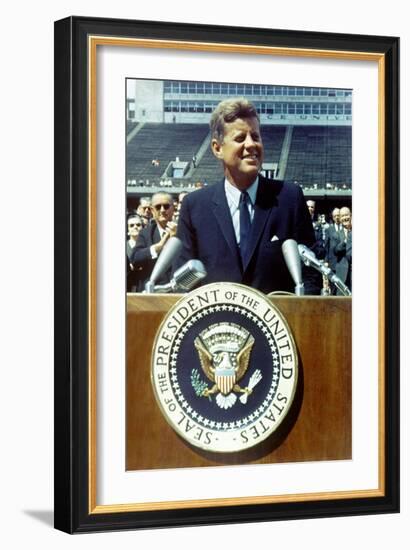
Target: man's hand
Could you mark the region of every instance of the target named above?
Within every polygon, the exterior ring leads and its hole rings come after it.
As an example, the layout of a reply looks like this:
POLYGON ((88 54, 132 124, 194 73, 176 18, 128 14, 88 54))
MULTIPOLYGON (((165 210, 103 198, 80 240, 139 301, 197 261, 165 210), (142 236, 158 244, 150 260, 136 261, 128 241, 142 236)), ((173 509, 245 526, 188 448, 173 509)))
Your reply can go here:
POLYGON ((175 237, 177 232, 177 223, 171 221, 169 222, 168 222, 166 226, 167 232, 169 232, 169 237, 175 237))
POLYGON ((167 223, 166 227, 166 231, 163 235, 160 241, 154 245, 153 245, 157 255, 159 255, 168 239, 172 237, 176 236, 177 230, 177 225, 176 223, 171 221, 167 223))

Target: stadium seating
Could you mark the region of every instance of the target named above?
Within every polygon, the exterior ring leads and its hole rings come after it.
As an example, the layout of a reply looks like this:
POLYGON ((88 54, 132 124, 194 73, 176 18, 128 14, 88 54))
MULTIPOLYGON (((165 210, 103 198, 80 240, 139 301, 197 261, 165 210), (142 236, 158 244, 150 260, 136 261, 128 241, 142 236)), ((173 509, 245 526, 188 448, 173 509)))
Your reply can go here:
POLYGON ((344 184, 351 188, 352 177, 351 172, 351 127, 302 126, 294 126, 293 135, 290 148, 285 179, 291 181, 295 181, 304 186, 313 186, 324 187, 328 184, 338 187, 344 184))
POLYGON ((138 123, 127 120, 127 135, 136 127, 138 123))
POLYGON ((261 131, 264 148, 264 158, 265 162, 274 163, 279 162, 284 138, 286 130, 286 126, 262 126, 261 131))
MULTIPOLYGON (((296 181, 304 188, 326 189, 351 188, 351 148, 352 144, 351 127, 341 126, 294 126, 286 167, 285 180, 296 181)), ((149 182, 149 186, 159 184, 169 163, 178 157, 180 161, 191 162, 194 155, 197 156, 201 146, 209 134, 209 127, 205 124, 156 124, 150 123, 144 125, 128 144, 127 151, 127 179, 139 182, 149 182), (158 159, 159 165, 152 164, 153 159, 158 159)), ((199 181, 209 185, 217 181, 223 176, 222 168, 208 146, 202 158, 198 159, 196 168, 191 163, 189 178, 172 178, 172 184, 177 187, 188 187, 199 181)), ((265 125, 261 129, 265 152, 264 157, 265 163, 279 163, 287 126, 265 125)), ((127 126, 130 130, 136 126, 132 126, 127 126)))
POLYGON ((170 162, 179 157, 180 161, 190 162, 210 130, 206 124, 158 124, 150 123, 144 125, 128 144, 127 151, 127 175, 128 179, 159 181, 170 162), (155 159, 160 163, 156 166, 151 162, 155 159))

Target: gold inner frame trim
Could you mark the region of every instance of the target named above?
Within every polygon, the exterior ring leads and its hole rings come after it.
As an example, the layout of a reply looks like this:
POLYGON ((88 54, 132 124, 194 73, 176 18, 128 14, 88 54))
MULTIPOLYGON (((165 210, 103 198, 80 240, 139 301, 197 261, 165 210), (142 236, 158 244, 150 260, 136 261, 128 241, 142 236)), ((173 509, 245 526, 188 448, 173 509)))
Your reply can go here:
POLYGON ((89 35, 88 40, 88 123, 89 131, 88 200, 89 222, 88 233, 89 255, 88 273, 89 291, 89 366, 88 370, 89 390, 89 435, 88 439, 89 473, 88 493, 89 497, 89 514, 96 514, 167 510, 224 506, 236 506, 254 504, 261 504, 382 497, 385 493, 385 456, 384 452, 385 430, 385 344, 383 335, 385 331, 385 136, 385 57, 383 53, 339 51, 216 43, 126 38, 89 35), (378 374, 378 424, 379 428, 378 469, 378 489, 309 493, 286 495, 255 496, 199 500, 148 502, 127 504, 97 505, 97 390, 96 297, 97 288, 96 273, 97 225, 96 201, 97 191, 97 133, 96 116, 97 94, 97 46, 113 46, 158 49, 167 49, 278 56, 324 58, 378 62, 378 202, 379 225, 378 229, 379 241, 379 279, 378 291, 379 295, 378 342, 379 365, 378 374))

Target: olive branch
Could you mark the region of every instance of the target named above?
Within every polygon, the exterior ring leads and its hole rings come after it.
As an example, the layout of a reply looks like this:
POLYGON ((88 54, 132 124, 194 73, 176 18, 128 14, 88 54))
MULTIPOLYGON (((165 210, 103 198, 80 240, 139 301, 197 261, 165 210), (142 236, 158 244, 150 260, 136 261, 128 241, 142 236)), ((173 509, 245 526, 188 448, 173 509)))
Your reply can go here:
MULTIPOLYGON (((204 391, 209 388, 208 387, 207 383, 201 379, 199 372, 196 368, 191 371, 191 383, 196 395, 200 397, 204 396, 204 391)), ((208 397, 211 402, 211 398, 209 395, 208 397)))

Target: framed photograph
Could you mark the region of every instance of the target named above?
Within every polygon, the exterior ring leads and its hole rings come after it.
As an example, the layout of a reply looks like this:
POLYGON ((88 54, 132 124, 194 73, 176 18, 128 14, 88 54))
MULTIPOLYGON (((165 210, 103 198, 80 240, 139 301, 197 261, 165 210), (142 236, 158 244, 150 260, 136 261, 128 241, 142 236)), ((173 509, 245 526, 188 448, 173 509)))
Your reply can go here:
POLYGON ((55 23, 55 527, 67 533, 399 512, 399 124, 399 38, 71 17, 55 23))

